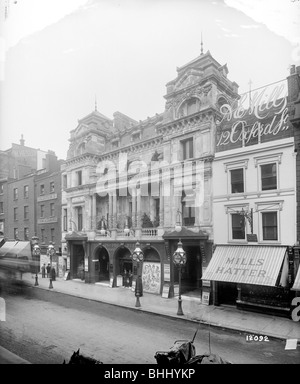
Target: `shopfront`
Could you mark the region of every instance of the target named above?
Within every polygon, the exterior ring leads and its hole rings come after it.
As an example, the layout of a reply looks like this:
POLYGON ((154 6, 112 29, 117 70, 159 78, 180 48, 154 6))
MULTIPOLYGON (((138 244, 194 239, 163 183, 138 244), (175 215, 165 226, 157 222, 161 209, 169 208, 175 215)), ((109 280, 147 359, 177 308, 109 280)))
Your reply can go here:
POLYGON ((218 245, 206 270, 202 278, 204 280, 209 280, 213 282, 213 304, 218 305, 235 305, 240 308, 249 309, 256 311, 288 315, 290 310, 290 304, 293 294, 289 288, 288 276, 289 272, 289 267, 287 250, 286 246, 246 246, 218 245))

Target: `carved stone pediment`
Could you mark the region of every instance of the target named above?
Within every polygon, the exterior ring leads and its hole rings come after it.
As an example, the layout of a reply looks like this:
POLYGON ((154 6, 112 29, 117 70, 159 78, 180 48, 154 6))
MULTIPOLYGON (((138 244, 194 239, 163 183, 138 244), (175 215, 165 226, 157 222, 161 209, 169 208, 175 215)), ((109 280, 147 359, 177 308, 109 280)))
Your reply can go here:
POLYGON ((187 68, 184 72, 179 75, 175 81, 174 87, 174 91, 177 91, 188 87, 196 84, 203 79, 203 71, 199 69, 191 68, 187 68))

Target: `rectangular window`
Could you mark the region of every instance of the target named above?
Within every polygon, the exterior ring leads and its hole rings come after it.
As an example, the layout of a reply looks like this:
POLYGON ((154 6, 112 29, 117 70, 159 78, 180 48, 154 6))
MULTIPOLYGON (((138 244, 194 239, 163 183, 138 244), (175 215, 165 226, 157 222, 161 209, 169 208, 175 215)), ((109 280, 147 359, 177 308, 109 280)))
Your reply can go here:
POLYGON ((231 215, 232 229, 232 239, 236 240, 243 239, 244 241, 245 237, 245 221, 244 217, 239 214, 233 214, 231 215))
POLYGON ((27 185, 25 186, 24 187, 24 197, 25 199, 29 197, 29 186, 27 185))
POLYGON ((55 210, 54 203, 50 203, 50 216, 53 217, 55 212, 55 210))
POLYGON ((63 189, 65 189, 67 188, 67 175, 63 175, 63 181, 62 179, 63 189))
POLYGON ((14 200, 17 200, 18 198, 18 188, 14 188, 13 192, 13 196, 14 200))
POLYGON ((51 241, 54 242, 55 242, 55 229, 53 228, 51 228, 51 241))
POLYGON ((17 221, 18 219, 18 208, 14 208, 14 221, 17 221))
POLYGON ((277 216, 277 212, 263 212, 262 214, 263 240, 278 240, 278 231, 277 216))
POLYGON ((66 231, 68 230, 67 213, 67 209, 64 209, 63 218, 63 230, 66 231))
POLYGON ((50 182, 50 193, 54 193, 55 189, 55 183, 54 182, 50 182))
POLYGON ((276 163, 271 163, 273 164, 269 164, 261 165, 261 188, 263 191, 266 190, 270 190, 277 189, 277 172, 276 163))
POLYGON ((82 209, 82 207, 78 207, 77 209, 78 219, 78 231, 82 231, 83 225, 82 209))
POLYGON ((78 186, 82 185, 82 171, 78 171, 76 172, 77 174, 77 184, 78 186))
POLYGON ((44 205, 41 205, 40 208, 40 217, 43 218, 44 216, 44 205))
POLYGON ((45 229, 41 229, 41 242, 44 243, 45 243, 45 229))
POLYGON ((243 193, 244 191, 244 175, 243 177, 244 172, 243 168, 241 168, 239 169, 232 170, 230 171, 231 179, 231 193, 243 193))
POLYGON ((194 207, 186 206, 186 204, 184 201, 182 204, 182 205, 183 225, 190 226, 194 225, 195 223, 195 209, 194 207))
POLYGON ((24 206, 24 220, 28 220, 29 218, 29 207, 28 206, 24 206))
POLYGON ((17 240, 18 240, 18 228, 14 228, 14 239, 17 240))
POLYGON ((184 160, 188 159, 193 158, 193 138, 189 139, 188 139, 181 142, 182 148, 182 154, 183 160, 184 160))
POLYGON ((0 214, 3 214, 4 212, 4 207, 3 202, 0 202, 0 214))
POLYGON ((2 184, 0 184, 0 194, 3 194, 4 192, 4 185, 2 184))
POLYGON ((44 185, 40 185, 40 195, 44 195, 45 191, 45 189, 44 185))
POLYGON ((29 228, 25 227, 27 228, 24 228, 24 240, 27 241, 29 240, 29 228))

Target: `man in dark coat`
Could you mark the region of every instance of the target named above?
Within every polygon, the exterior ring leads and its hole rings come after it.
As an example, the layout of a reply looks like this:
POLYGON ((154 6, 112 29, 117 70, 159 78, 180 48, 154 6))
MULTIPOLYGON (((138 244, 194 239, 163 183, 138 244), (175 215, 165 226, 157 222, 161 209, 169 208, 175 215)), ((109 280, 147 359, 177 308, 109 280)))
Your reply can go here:
POLYGON ((47 278, 51 277, 50 276, 50 273, 51 267, 49 262, 46 268, 47 274, 47 278))
POLYGON ((45 272, 46 274, 46 268, 45 263, 44 263, 41 269, 42 271, 42 278, 45 278, 46 276, 45 272))

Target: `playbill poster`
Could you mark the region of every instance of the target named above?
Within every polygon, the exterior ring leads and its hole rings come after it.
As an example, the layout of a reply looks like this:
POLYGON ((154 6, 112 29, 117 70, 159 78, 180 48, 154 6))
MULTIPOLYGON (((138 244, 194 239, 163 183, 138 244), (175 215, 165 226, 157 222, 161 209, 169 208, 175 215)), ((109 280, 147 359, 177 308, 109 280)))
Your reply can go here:
POLYGON ((143 287, 143 291, 151 293, 155 293, 159 294, 160 292, 161 280, 161 265, 160 263, 152 262, 144 262, 143 265, 143 272, 142 277, 143 287))

